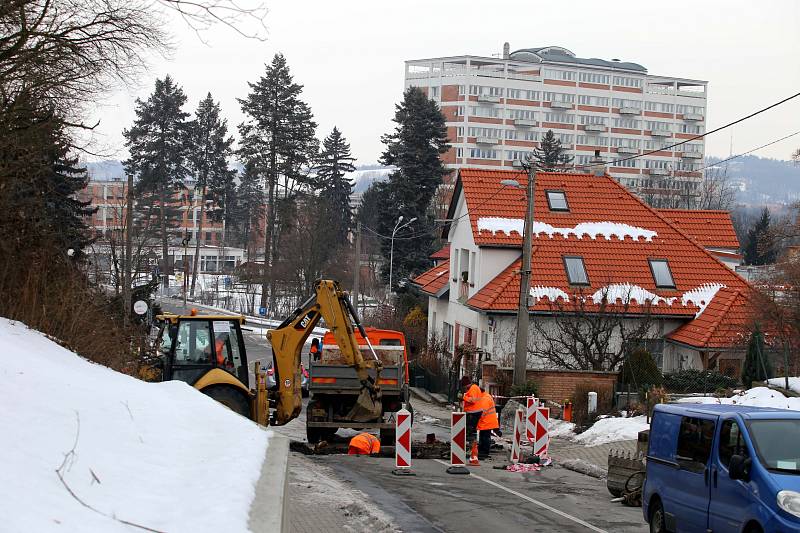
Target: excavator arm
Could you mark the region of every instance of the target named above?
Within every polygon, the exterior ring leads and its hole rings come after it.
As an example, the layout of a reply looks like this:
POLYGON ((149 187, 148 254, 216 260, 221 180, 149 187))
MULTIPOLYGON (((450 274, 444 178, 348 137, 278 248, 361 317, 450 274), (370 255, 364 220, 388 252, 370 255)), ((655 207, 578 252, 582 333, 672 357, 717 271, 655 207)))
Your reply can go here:
POLYGON ((318 280, 315 287, 315 293, 299 307, 276 328, 267 332, 267 337, 272 345, 277 388, 275 409, 271 423, 275 425, 283 425, 297 417, 302 409, 300 369, 301 351, 307 339, 322 318, 334 336, 344 358, 355 368, 362 387, 351 416, 356 420, 371 421, 380 418, 382 409, 380 388, 377 384, 383 364, 369 345, 373 360, 367 360, 363 358, 354 333, 354 325, 369 344, 366 333, 360 323, 346 293, 341 290, 337 282, 330 280, 318 280), (373 367, 376 371, 375 379, 371 378, 368 372, 373 367))

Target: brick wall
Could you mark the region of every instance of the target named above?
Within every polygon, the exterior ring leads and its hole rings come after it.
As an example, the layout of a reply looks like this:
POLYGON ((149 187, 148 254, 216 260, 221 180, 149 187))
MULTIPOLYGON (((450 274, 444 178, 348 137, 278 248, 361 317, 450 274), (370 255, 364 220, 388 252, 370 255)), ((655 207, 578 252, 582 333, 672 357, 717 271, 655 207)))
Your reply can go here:
MULTIPOLYGON (((548 370, 540 370, 528 369, 526 372, 527 380, 537 383, 539 397, 559 404, 573 396, 576 386, 581 383, 591 383, 599 394, 605 390, 610 397, 618 378, 618 372, 596 371, 548 370)), ((513 369, 509 367, 500 367, 492 362, 484 362, 482 368, 482 374, 485 385, 495 392, 503 395, 508 392, 506 387, 498 387, 497 382, 511 384, 513 375, 513 369)))

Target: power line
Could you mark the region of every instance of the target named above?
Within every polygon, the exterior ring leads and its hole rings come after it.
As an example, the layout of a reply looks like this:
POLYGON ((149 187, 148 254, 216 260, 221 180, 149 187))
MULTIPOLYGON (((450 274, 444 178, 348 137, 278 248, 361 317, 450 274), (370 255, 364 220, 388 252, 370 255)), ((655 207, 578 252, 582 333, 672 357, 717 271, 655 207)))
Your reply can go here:
MULTIPOLYGON (((614 160, 609 162, 604 162, 604 166, 636 159, 662 151, 671 149, 677 147, 695 140, 701 139, 707 136, 742 122, 785 103, 800 96, 800 91, 786 98, 738 119, 709 131, 670 145, 628 157, 614 160)), ((581 165, 572 167, 576 170, 581 169, 594 167, 596 165, 581 165)))
POLYGON ((714 166, 730 161, 767 147, 797 135, 800 134, 800 130, 760 146, 747 151, 727 158, 705 166, 699 169, 698 171, 702 171, 714 166))

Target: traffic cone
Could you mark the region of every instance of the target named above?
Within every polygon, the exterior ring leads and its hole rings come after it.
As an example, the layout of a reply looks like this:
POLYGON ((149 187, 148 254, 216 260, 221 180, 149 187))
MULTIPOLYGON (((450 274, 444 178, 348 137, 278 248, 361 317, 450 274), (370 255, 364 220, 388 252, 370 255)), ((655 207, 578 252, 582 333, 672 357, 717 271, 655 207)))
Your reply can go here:
POLYGON ((469 462, 469 466, 480 466, 478 458, 478 449, 477 442, 473 441, 471 451, 469 462))

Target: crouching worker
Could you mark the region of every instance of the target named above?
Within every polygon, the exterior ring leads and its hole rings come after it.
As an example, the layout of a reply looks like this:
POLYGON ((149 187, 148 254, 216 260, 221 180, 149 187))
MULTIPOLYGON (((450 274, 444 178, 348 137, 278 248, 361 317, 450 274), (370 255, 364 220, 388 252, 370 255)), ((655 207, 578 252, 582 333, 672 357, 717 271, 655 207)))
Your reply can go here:
POLYGON ((478 405, 482 410, 481 416, 477 424, 477 428, 479 433, 478 452, 478 458, 482 460, 489 457, 492 441, 491 436, 492 430, 499 430, 499 420, 494 400, 488 391, 483 391, 479 400, 478 405))
POLYGON ((348 455, 368 455, 375 454, 380 452, 380 442, 377 437, 369 433, 364 432, 355 436, 350 440, 348 450, 348 455))

